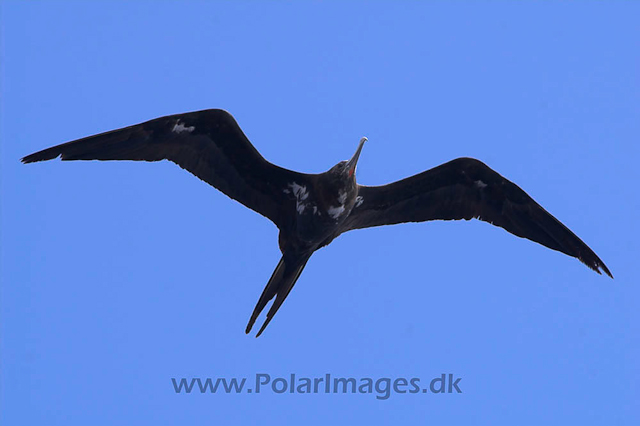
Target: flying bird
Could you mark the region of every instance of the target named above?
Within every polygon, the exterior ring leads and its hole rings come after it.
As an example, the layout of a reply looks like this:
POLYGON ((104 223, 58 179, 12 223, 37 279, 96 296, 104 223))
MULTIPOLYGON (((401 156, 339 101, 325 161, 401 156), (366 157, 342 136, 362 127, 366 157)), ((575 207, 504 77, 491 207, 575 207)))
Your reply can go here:
POLYGON ((167 116, 55 146, 23 157, 23 164, 59 158, 63 160, 120 160, 151 161, 170 160, 233 199, 273 221, 279 229, 279 246, 282 256, 258 301, 246 327, 247 334, 269 301, 275 298, 256 337, 262 333, 285 300, 314 252, 330 243, 339 235, 350 230, 402 223, 441 220, 479 219, 500 227, 515 235, 538 243, 576 258, 600 274, 600 269, 613 278, 605 264, 584 242, 516 185, 478 160, 471 158, 458 158, 416 175, 383 186, 363 186, 356 183, 356 167, 366 138, 361 139, 355 153, 350 160, 340 162, 324 173, 308 174, 282 168, 265 160, 249 141, 231 114, 218 108, 167 116))

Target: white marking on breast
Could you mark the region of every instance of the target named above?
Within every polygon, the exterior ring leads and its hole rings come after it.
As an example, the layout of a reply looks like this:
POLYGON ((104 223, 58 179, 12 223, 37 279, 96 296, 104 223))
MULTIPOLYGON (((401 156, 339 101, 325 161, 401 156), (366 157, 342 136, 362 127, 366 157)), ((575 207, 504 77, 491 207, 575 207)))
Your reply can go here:
POLYGON ((191 132, 195 130, 195 126, 186 126, 182 123, 179 120, 174 126, 172 129, 172 132, 179 133, 185 132, 185 131, 190 133, 191 132))
POLYGON ((344 204, 346 200, 347 196, 347 195, 346 191, 339 191, 338 201, 340 204, 344 204))
POLYGON ((488 185, 481 180, 477 180, 473 183, 475 183, 475 186, 481 189, 485 188, 488 185))
POLYGON ((296 198, 296 209, 298 214, 302 214, 308 204, 301 202, 307 199, 309 195, 305 186, 300 185, 295 182, 291 182, 293 183, 288 184, 296 198))
POLYGON ((360 206, 363 203, 364 199, 362 196, 357 196, 355 201, 355 205, 354 208, 356 208, 360 206))
POLYGON ((294 194, 299 200, 303 200, 307 199, 308 195, 308 193, 305 186, 300 185, 295 182, 293 182, 288 185, 292 190, 294 194))
POLYGON ((327 211, 327 213, 334 219, 336 219, 343 213, 345 209, 344 205, 341 205, 337 207, 331 206, 327 211))

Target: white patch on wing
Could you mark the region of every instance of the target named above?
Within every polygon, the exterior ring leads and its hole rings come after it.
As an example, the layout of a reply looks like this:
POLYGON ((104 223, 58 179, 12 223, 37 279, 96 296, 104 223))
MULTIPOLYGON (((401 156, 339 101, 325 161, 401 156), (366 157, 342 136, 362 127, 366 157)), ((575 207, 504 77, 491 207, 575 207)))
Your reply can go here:
POLYGON ((488 185, 481 180, 477 180, 473 183, 475 183, 475 186, 481 189, 485 188, 488 185))
POLYGON ((363 203, 364 199, 362 196, 357 196, 355 201, 355 205, 354 208, 356 208, 360 206, 363 203))
POLYGON ((186 126, 182 123, 178 120, 172 129, 172 132, 179 133, 185 132, 189 132, 189 133, 195 130, 195 126, 186 126))
POLYGON ((331 206, 327 211, 327 212, 333 219, 337 219, 344 211, 345 209, 344 205, 339 205, 341 206, 335 207, 331 206))

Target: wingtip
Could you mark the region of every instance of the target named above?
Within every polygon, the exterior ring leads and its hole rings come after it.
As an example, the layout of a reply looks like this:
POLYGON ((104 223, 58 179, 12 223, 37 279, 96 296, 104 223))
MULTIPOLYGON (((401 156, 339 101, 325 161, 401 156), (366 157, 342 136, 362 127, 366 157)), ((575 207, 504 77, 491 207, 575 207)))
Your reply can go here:
POLYGON ((589 263, 585 262, 589 268, 593 270, 599 274, 599 275, 603 275, 603 272, 612 279, 614 279, 613 275, 612 274, 606 265, 599 259, 598 259, 592 263, 589 263))
POLYGON ((608 268, 605 264, 599 257, 595 256, 595 258, 592 263, 591 268, 595 270, 598 274, 602 274, 601 271, 605 273, 607 275, 612 279, 614 278, 612 274, 608 268))
POLYGON ((46 149, 26 156, 20 159, 23 164, 27 164, 37 162, 51 160, 60 157, 61 153, 51 149, 56 147, 51 147, 53 148, 46 149))

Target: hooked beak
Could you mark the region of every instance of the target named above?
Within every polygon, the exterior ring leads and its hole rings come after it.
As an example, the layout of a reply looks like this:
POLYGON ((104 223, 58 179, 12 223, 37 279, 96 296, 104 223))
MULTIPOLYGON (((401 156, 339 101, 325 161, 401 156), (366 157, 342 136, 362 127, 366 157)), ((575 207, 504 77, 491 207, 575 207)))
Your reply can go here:
POLYGON ((348 174, 350 178, 355 172, 356 166, 361 152, 365 142, 368 140, 366 137, 362 137, 359 143, 359 145, 355 153, 352 158, 348 161, 347 166, 348 174))

